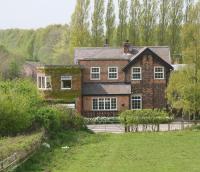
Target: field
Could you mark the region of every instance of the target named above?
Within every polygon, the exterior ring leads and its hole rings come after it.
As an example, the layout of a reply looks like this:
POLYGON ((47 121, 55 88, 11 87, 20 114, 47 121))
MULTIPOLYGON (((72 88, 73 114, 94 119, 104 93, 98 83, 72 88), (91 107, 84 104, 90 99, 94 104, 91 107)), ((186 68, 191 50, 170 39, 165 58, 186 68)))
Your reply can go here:
POLYGON ((15 171, 20 172, 131 172, 129 171, 143 172, 200 172, 200 132, 194 131, 185 131, 183 132, 144 133, 114 134, 92 134, 84 132, 78 132, 62 133, 56 136, 50 143, 54 146, 49 149, 44 147, 29 160, 15 171), (60 145, 65 146, 69 146, 69 149, 62 149, 60 145))

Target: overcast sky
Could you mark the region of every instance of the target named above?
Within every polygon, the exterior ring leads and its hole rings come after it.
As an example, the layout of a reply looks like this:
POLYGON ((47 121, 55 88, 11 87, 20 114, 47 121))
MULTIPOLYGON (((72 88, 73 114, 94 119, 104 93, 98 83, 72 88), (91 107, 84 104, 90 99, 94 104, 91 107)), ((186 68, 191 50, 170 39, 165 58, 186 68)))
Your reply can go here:
MULTIPOLYGON (((17 28, 29 29, 32 28, 37 29, 35 28, 46 27, 47 25, 54 24, 63 24, 70 23, 71 16, 75 8, 76 2, 76 0, 0 0, 0 29, 17 28)), ((114 0, 115 6, 116 14, 117 16, 117 8, 118 0, 114 0)), ((93 0, 91 0, 91 5, 90 9, 92 13, 93 0)), ((107 5, 107 0, 105 0, 105 5, 107 5)))
POLYGON ((76 0, 0 0, 0 29, 15 28, 35 28, 44 27, 50 24, 62 24, 69 23, 70 21, 71 15, 74 10, 76 2, 76 0))

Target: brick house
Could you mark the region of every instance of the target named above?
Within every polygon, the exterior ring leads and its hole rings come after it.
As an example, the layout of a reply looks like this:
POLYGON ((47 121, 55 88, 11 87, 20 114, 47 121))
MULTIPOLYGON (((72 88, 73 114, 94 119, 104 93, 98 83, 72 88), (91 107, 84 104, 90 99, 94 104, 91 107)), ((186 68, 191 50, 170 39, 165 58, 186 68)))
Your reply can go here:
MULTIPOLYGON (((62 91, 62 100, 67 99, 67 95, 65 92, 71 93, 74 89, 79 90, 79 94, 74 94, 74 98, 73 101, 76 105, 77 110, 84 116, 102 116, 115 115, 119 112, 128 109, 143 109, 166 108, 167 104, 165 96, 165 89, 167 85, 170 73, 173 68, 171 64, 170 52, 169 47, 165 46, 143 47, 138 47, 132 46, 127 43, 126 42, 123 48, 113 48, 109 47, 93 48, 75 48, 74 62, 78 70, 79 68, 79 75, 69 71, 66 73, 67 67, 63 66, 61 72, 57 74, 57 78, 54 82, 58 84, 57 89, 57 93, 62 91), (62 82, 65 82, 65 85, 71 85, 69 89, 62 90, 62 82), (69 81, 62 81, 63 78, 69 81), (77 77, 77 80, 72 79, 77 77)), ((55 78, 55 70, 53 66, 48 66, 49 70, 45 73, 55 78)), ((40 71, 41 66, 38 70, 38 74, 37 79, 39 85, 42 82, 39 73, 44 73, 40 71)), ((43 92, 48 92, 48 95, 52 95, 51 90, 46 90, 43 92)), ((58 99, 55 93, 53 99, 58 99)))

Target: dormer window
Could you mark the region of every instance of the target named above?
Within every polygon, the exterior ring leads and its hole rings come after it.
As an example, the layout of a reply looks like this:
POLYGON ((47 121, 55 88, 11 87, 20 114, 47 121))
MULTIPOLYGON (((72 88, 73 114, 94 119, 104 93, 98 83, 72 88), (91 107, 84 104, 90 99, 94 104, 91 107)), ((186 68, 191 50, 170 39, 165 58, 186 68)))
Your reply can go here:
POLYGON ((52 88, 51 81, 51 76, 39 76, 41 75, 37 76, 37 85, 39 89, 43 90, 47 90, 52 88))
POLYGON ((154 79, 164 79, 164 67, 154 67, 154 79))
POLYGON ((61 76, 61 89, 64 90, 71 89, 72 87, 72 76, 61 76))
POLYGON ((141 68, 142 67, 132 67, 132 80, 141 80, 142 79, 141 68))
POLYGON ((93 80, 100 80, 100 67, 91 67, 90 72, 90 79, 93 80))
POLYGON ((117 79, 118 79, 118 67, 108 67, 108 79, 112 80, 117 79))

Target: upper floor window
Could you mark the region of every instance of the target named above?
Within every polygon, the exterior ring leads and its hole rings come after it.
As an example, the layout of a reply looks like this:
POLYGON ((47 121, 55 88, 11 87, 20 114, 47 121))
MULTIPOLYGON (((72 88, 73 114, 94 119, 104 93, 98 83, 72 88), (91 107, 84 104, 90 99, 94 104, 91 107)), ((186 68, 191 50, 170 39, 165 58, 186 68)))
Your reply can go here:
POLYGON ((154 67, 154 79, 164 79, 164 67, 154 67))
POLYGON ((141 68, 142 67, 132 67, 132 80, 141 80, 142 79, 141 68))
POLYGON ((39 89, 48 90, 46 89, 51 89, 52 88, 51 81, 51 76, 37 76, 37 84, 39 89))
POLYGON ((133 111, 134 110, 138 110, 142 109, 142 96, 140 95, 133 95, 131 99, 131 103, 133 111))
POLYGON ((93 98, 93 100, 92 104, 93 110, 117 110, 117 98, 112 98, 106 97, 108 98, 93 98))
POLYGON ((100 80, 100 67, 91 67, 90 72, 90 79, 93 80, 100 80))
POLYGON ((71 89, 72 87, 72 76, 61 76, 61 89, 65 90, 66 89, 71 89))
POLYGON ((118 67, 108 67, 108 79, 118 79, 118 67))

